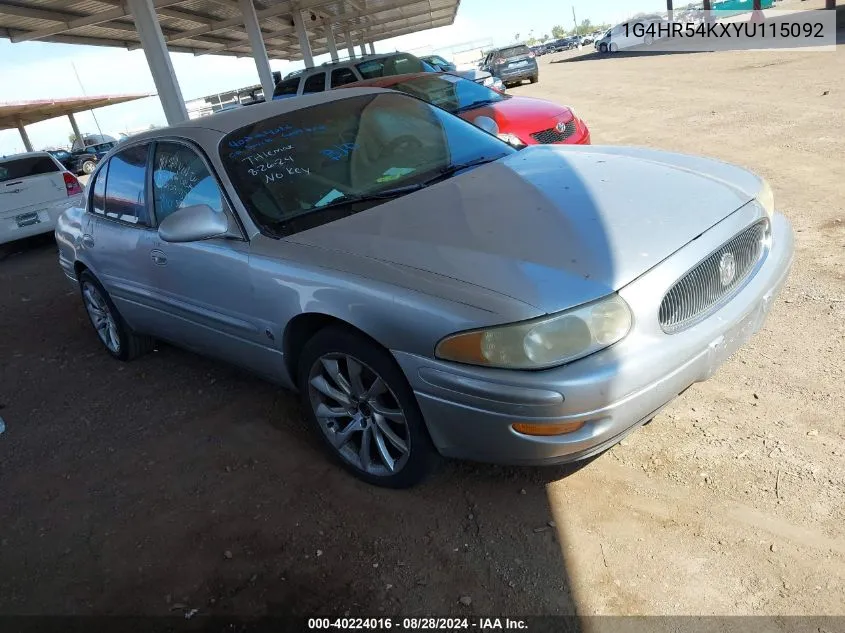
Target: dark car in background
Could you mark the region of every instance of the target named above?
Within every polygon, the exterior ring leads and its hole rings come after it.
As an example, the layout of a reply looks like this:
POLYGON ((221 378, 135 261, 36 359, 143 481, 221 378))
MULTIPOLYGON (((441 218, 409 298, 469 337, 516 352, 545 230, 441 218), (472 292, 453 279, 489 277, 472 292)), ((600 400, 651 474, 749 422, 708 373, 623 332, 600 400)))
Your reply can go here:
POLYGON ((446 60, 442 57, 438 55, 431 55, 420 57, 421 61, 426 62, 437 70, 445 72, 455 71, 457 69, 455 64, 446 60))
POLYGON ((82 153, 93 154, 99 159, 103 158, 109 151, 117 145, 117 141, 109 141, 100 143, 92 145, 88 145, 81 149, 76 149, 71 153, 82 153))
POLYGON ((489 51, 482 62, 480 68, 500 78, 506 87, 518 84, 527 79, 532 83, 537 83, 539 76, 539 70, 535 55, 525 44, 519 44, 499 48, 489 51))
POLYGON ((70 172, 76 174, 91 174, 94 170, 100 158, 94 153, 83 151, 68 152, 67 150, 50 150, 49 153, 57 160, 70 172))

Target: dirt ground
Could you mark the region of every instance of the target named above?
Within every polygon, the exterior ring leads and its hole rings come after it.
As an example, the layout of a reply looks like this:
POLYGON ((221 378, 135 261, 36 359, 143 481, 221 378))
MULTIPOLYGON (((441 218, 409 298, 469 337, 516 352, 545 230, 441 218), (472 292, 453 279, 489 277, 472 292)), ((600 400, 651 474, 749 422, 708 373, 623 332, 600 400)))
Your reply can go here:
POLYGON ((245 373, 167 346, 127 366, 111 360, 99 347, 76 292, 63 280, 51 239, 32 240, 8 250, 0 266, 0 414, 8 426, 0 442, 0 613, 83 614, 169 614, 192 608, 215 614, 485 614, 845 614, 845 360, 845 49, 832 53, 726 53, 606 58, 568 53, 542 58, 540 83, 511 91, 572 104, 591 126, 594 143, 636 144, 713 156, 749 167, 771 180, 778 204, 797 230, 797 265, 764 330, 709 381, 692 387, 648 425, 582 468, 525 469, 449 462, 429 483, 407 492, 386 491, 358 483, 326 458, 315 436, 304 426, 294 397, 245 373))

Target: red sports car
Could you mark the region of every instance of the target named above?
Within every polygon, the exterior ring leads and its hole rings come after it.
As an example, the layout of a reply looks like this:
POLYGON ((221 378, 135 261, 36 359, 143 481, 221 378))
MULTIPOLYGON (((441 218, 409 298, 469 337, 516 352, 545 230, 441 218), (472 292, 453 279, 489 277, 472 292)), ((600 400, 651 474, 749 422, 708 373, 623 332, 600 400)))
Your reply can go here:
POLYGON ((448 73, 419 73, 390 76, 347 84, 343 88, 368 86, 393 89, 419 98, 471 122, 481 115, 495 120, 499 130, 498 137, 517 147, 535 144, 590 144, 590 132, 584 121, 577 117, 571 108, 539 99, 506 95, 476 83, 448 73))

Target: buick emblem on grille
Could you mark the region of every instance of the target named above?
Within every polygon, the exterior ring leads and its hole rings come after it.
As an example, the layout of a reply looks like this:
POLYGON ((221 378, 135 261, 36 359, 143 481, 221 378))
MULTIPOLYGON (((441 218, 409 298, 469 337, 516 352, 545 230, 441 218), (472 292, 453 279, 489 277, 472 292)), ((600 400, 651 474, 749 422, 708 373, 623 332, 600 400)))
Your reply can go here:
POLYGON ((566 131, 566 123, 564 122, 558 122, 555 127, 556 130, 560 133, 565 133, 566 131))
POLYGON ((719 261, 719 275, 721 286, 728 286, 733 281, 736 276, 736 260, 734 254, 731 252, 726 252, 721 257, 719 261))

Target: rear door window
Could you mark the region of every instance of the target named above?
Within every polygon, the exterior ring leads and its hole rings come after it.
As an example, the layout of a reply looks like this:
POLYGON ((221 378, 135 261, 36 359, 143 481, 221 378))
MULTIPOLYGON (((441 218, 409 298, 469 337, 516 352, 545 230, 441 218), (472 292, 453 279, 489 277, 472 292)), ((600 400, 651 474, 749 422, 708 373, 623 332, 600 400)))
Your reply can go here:
POLYGON ((61 171, 61 169, 53 159, 47 156, 28 156, 26 157, 0 162, 0 182, 4 182, 21 179, 37 175, 61 171))
POLYGON ((308 77, 305 81, 303 89, 303 94, 317 93, 325 91, 325 84, 326 76, 324 71, 320 73, 314 74, 308 77))
POLYGON ((340 86, 358 81, 358 78, 350 68, 345 67, 343 68, 336 69, 331 72, 331 87, 335 88, 340 86))
POLYGON ((110 159, 108 176, 106 182, 105 215, 109 217, 133 224, 144 226, 153 226, 146 202, 146 170, 149 151, 149 143, 130 147, 116 154, 110 159))

